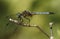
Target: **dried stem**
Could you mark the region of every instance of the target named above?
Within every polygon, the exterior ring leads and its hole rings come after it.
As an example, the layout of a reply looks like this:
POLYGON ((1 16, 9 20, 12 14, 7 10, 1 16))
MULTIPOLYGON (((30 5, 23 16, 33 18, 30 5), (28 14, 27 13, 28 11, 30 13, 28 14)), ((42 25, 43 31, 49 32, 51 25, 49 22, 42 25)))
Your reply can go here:
POLYGON ((42 28, 37 25, 32 25, 23 23, 16 20, 10 19, 10 22, 12 22, 18 25, 22 25, 24 27, 36 27, 37 28, 42 32, 49 38, 51 37, 42 29, 42 28))

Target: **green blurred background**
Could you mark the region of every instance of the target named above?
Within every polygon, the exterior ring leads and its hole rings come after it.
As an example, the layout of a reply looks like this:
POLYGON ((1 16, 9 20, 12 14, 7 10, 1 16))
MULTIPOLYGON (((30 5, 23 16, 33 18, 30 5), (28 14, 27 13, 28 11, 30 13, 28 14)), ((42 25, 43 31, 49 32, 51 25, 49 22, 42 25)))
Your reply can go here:
POLYGON ((50 31, 49 26, 49 22, 52 22, 50 21, 54 22, 53 30, 54 38, 55 39, 60 39, 60 0, 0 0, 0 39, 50 39, 46 36, 40 31, 36 28, 34 27, 20 27, 20 25, 17 25, 13 23, 11 23, 7 26, 5 25, 9 22, 7 17, 6 19, 6 16, 11 16, 16 19, 17 19, 16 16, 17 12, 21 12, 25 10, 28 10, 32 12, 41 12, 48 11, 49 12, 50 11, 56 13, 53 15, 34 15, 31 19, 30 24, 34 24, 38 25, 47 33, 48 33, 49 36, 50 34, 50 33, 49 29, 50 31))

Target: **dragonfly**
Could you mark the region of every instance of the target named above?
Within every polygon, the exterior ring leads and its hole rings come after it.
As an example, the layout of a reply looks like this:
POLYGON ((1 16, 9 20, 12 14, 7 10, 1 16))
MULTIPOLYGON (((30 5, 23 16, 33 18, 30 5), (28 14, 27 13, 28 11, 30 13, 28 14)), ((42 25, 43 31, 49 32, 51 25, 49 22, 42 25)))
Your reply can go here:
MULTIPOLYGON (((29 24, 31 19, 28 17, 31 17, 35 15, 45 15, 43 14, 48 15, 55 14, 52 12, 31 12, 26 10, 21 13, 19 12, 16 14, 18 19, 19 19, 22 24, 24 22, 23 19, 24 18, 28 20, 29 22, 29 24)), ((9 15, 8 18, 10 17, 11 18, 9 15)), ((7 25, 9 24, 8 22, 7 25)))
POLYGON ((23 18, 27 19, 30 23, 30 21, 29 17, 31 17, 35 15, 48 14, 46 15, 55 14, 52 12, 31 12, 26 10, 21 13, 19 11, 17 14, 17 18, 21 20, 20 21, 24 22, 23 21, 23 18))
MULTIPOLYGON (((19 19, 21 23, 25 22, 23 21, 24 19, 23 18, 27 19, 29 22, 30 24, 31 19, 28 17, 31 17, 35 15, 42 15, 40 14, 45 15, 43 14, 48 15, 55 14, 52 12, 33 12, 25 10, 26 11, 24 11, 21 13, 19 12, 16 14, 18 19, 19 19)), ((9 15, 8 18, 11 18, 9 15)), ((9 24, 8 22, 7 25, 9 24)))

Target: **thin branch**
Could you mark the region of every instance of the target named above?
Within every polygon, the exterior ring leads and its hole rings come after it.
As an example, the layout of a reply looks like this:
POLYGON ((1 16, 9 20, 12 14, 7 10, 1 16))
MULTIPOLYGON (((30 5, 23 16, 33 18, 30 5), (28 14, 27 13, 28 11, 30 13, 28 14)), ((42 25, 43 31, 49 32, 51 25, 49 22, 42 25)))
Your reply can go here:
POLYGON ((49 38, 50 37, 42 28, 37 25, 32 25, 23 23, 16 20, 10 19, 9 18, 10 22, 12 22, 18 25, 22 25, 24 27, 34 27, 38 28, 42 33, 43 31, 43 35, 44 34, 49 38))

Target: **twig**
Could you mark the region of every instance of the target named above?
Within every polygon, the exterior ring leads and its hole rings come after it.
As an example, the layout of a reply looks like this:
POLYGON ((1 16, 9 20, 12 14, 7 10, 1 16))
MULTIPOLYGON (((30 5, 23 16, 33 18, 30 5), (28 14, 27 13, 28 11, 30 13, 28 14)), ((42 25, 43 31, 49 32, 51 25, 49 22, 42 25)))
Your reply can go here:
POLYGON ((37 25, 32 25, 23 23, 16 20, 14 20, 10 18, 10 20, 9 18, 10 22, 12 22, 16 24, 21 25, 24 27, 36 27, 37 28, 42 32, 49 38, 51 37, 42 29, 40 29, 42 28, 37 25))

